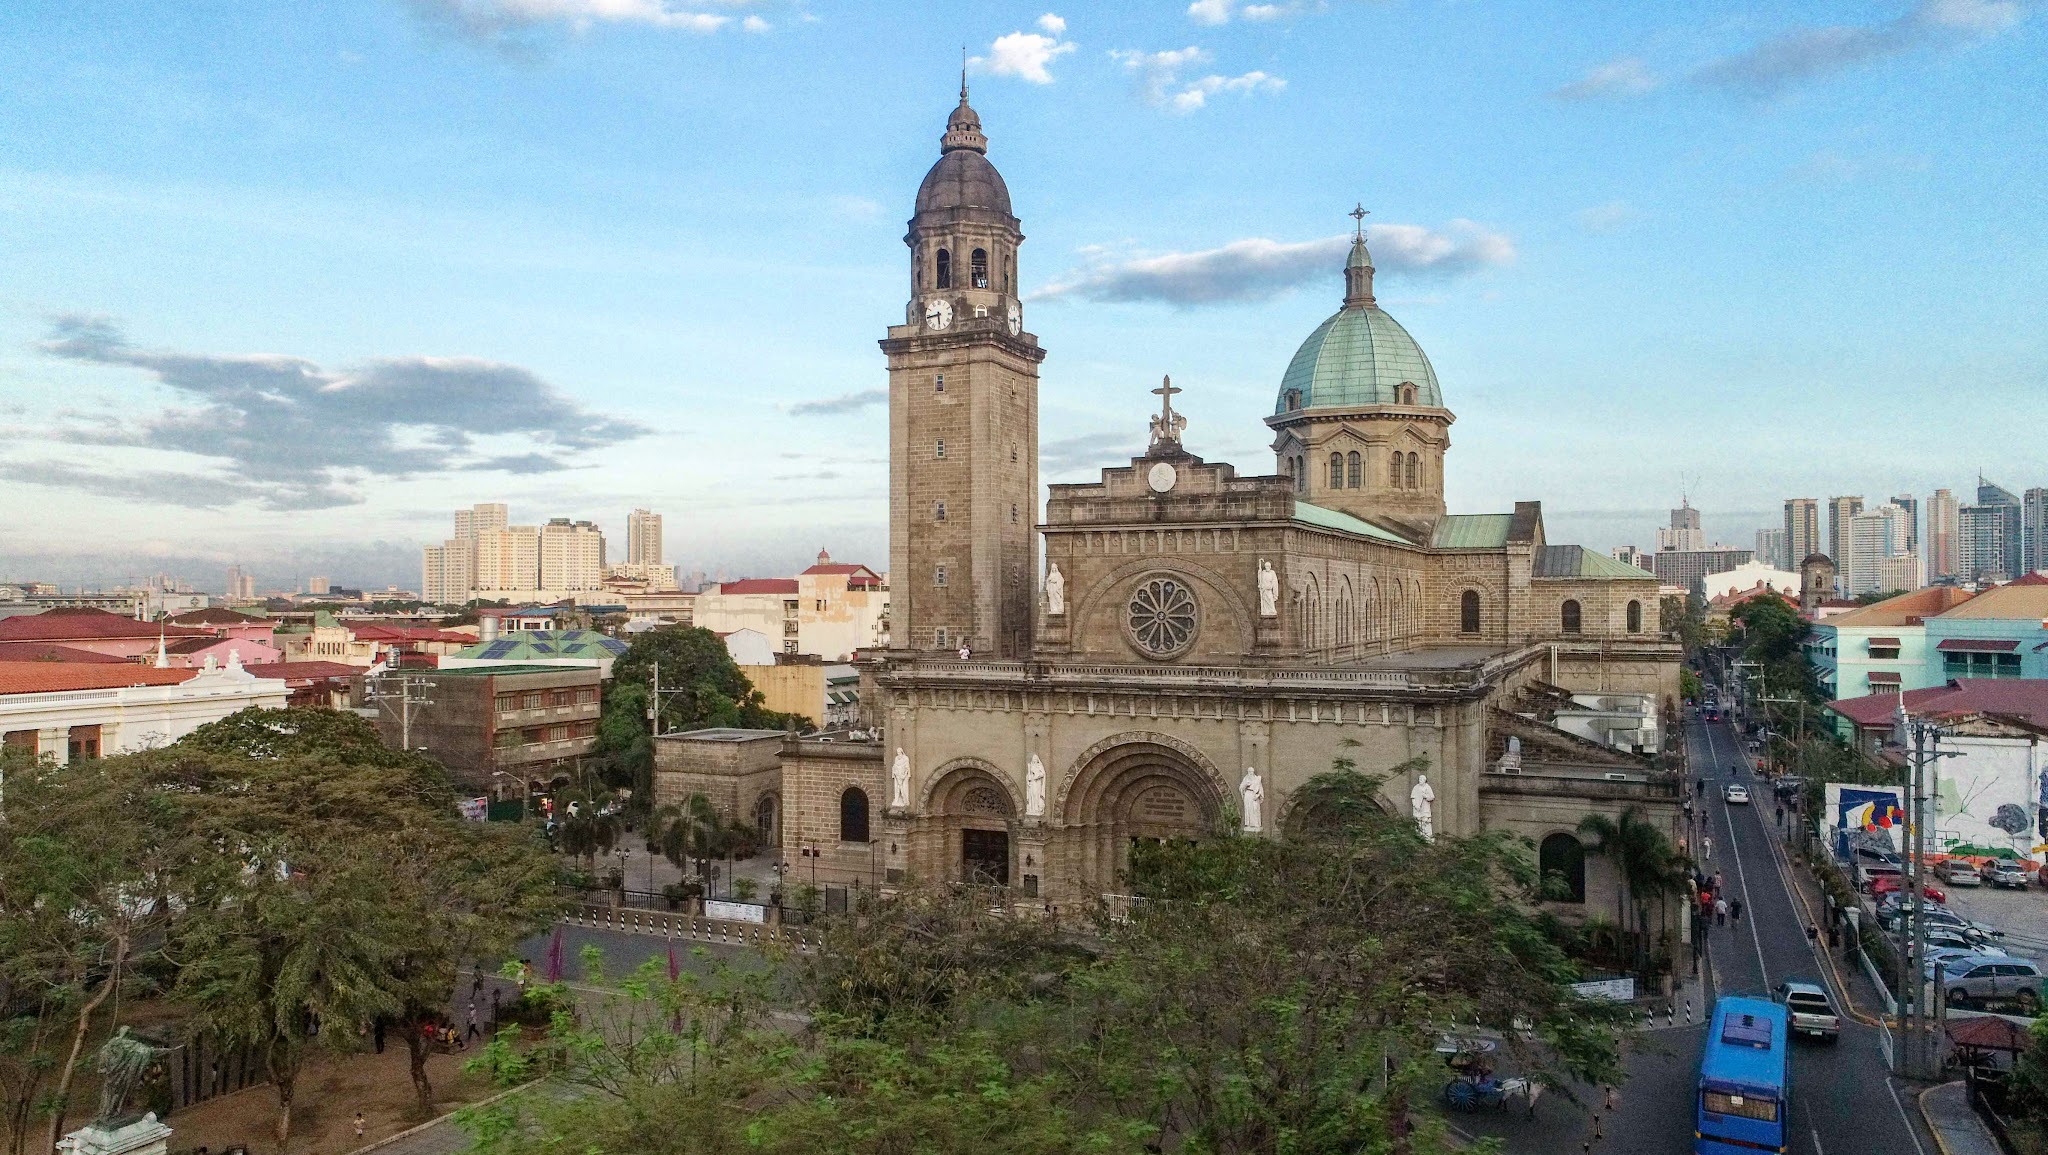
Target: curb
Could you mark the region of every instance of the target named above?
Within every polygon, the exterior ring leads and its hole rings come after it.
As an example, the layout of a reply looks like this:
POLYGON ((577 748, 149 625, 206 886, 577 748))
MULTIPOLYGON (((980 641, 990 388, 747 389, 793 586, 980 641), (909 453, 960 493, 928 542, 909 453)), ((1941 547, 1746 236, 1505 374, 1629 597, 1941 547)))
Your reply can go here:
POLYGON ((535 1079, 471 1103, 466 1103, 454 1110, 350 1151, 346 1155, 365 1155, 448 1122, 457 1113, 464 1110, 488 1105, 539 1085, 544 1079, 535 1079))
POLYGON ((1942 1155, 1952 1155, 1940 1129, 1934 1126, 1926 1105, 1926 1098, 1936 1090, 1946 1086, 1959 1085, 1959 1081, 1954 1083, 1940 1084, 1924 1089, 1916 1098, 1916 1104, 1927 1127, 1942 1155))
MULTIPOLYGON (((1844 979, 1831 952, 1826 949, 1813 950, 1828 971, 1841 995, 1844 1007, 1852 1020, 1867 1026, 1887 1026, 1881 1017, 1874 1016, 1856 1005, 1851 984, 1844 979)), ((1778 838, 1767 838, 1772 847, 1772 856, 1782 882, 1807 916, 1809 925, 1818 925, 1818 917, 1805 896, 1800 878, 1778 838)))

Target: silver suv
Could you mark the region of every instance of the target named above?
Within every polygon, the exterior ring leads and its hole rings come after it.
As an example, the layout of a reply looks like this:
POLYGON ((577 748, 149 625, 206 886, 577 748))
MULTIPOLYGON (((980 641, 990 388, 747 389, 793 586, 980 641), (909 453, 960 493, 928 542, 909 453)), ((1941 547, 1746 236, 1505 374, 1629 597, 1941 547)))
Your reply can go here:
POLYGON ((1941 976, 1945 999, 1951 1006, 1961 1006, 1971 1002, 2013 1002, 2023 1014, 2032 1015, 2041 1007, 2044 981, 2041 967, 2034 960, 1973 955, 1952 959, 1943 968, 1941 976))

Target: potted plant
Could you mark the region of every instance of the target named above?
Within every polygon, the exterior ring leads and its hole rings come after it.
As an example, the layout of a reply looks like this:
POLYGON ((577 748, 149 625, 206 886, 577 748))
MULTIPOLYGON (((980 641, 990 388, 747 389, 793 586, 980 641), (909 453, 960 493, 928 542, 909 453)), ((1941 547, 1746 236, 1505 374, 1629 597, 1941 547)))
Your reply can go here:
POLYGON ((742 902, 751 902, 758 889, 758 884, 755 879, 744 877, 735 877, 731 884, 731 893, 736 900, 742 902))

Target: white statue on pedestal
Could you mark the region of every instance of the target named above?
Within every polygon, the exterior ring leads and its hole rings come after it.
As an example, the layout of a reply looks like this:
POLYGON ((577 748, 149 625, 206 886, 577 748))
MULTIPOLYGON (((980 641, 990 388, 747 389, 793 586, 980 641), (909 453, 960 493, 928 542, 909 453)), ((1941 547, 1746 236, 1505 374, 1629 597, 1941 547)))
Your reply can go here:
POLYGON ((908 757, 900 746, 891 766, 891 784, 890 807, 898 810, 907 809, 909 805, 910 765, 908 757))
POLYGON ((1261 559, 1257 579, 1257 585, 1261 617, 1277 617, 1280 588, 1278 575, 1268 560, 1261 559))
POLYGON ((1434 841, 1433 819, 1433 803, 1436 796, 1428 781, 1426 773, 1418 773, 1416 785, 1411 789, 1411 814, 1423 838, 1427 841, 1434 841))
POLYGON ((1035 752, 1029 756, 1025 779, 1025 814, 1029 817, 1039 817, 1044 815, 1046 803, 1046 770, 1039 756, 1035 752))
POLYGON ((1255 768, 1248 766, 1239 785, 1242 802, 1242 829, 1249 833, 1259 833, 1263 827, 1262 804, 1264 796, 1263 783, 1255 768))
POLYGON ((1048 616, 1064 615, 1064 594, 1065 580, 1056 563, 1050 565, 1044 584, 1048 616))

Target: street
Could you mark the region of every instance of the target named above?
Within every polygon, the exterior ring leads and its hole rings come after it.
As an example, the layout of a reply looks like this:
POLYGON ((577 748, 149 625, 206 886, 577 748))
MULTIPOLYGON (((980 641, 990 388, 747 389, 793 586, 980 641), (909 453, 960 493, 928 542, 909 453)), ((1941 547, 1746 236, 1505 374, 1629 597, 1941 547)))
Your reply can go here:
MULTIPOLYGON (((1807 917, 1787 887, 1775 843, 1773 808, 1768 784, 1749 773, 1737 732, 1727 722, 1711 724, 1689 721, 1687 737, 1695 777, 1705 776, 1713 851, 1705 872, 1721 872, 1730 895, 1743 901, 1742 919, 1708 931, 1709 991, 1764 996, 1789 976, 1825 983, 1843 1014, 1841 1040, 1835 1044, 1793 1042, 1789 1151, 1801 1155, 1853 1152, 1875 1155, 1933 1155, 1937 1150, 1911 1100, 1920 1088, 1891 1079, 1880 1048, 1879 1028, 1850 1020, 1841 989, 1807 944, 1807 917), (1729 806, 1719 792, 1732 774, 1753 789, 1757 802, 1729 806)), ((1468 1130, 1504 1138, 1511 1152, 1557 1152, 1589 1150, 1646 1155, 1684 1155, 1692 1151, 1694 1083, 1707 1008, 1695 1007, 1697 1025, 1672 1028, 1644 1031, 1632 1039, 1617 1110, 1600 1121, 1597 1140, 1589 1111, 1603 1102, 1600 1088, 1574 1088, 1585 1107, 1568 1104, 1559 1096, 1543 1101, 1537 1121, 1486 1114, 1456 1121, 1468 1130)))

